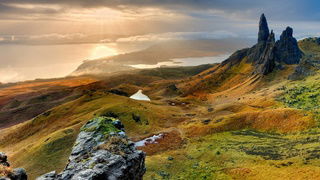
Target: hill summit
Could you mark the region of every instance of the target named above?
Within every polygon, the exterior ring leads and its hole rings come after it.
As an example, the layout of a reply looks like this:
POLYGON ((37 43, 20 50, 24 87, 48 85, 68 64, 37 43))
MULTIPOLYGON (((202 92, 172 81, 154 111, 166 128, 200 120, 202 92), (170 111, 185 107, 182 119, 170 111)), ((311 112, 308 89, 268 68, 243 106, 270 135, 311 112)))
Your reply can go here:
POLYGON ((242 83, 256 83, 262 76, 267 75, 277 69, 280 70, 284 69, 285 65, 299 64, 303 54, 298 45, 297 41, 293 36, 293 30, 291 27, 287 27, 282 33, 279 40, 275 41, 275 32, 269 30, 268 23, 265 15, 262 14, 259 22, 257 43, 251 47, 242 49, 235 52, 228 58, 219 64, 201 73, 194 77, 189 81, 178 86, 185 92, 185 96, 196 93, 203 92, 214 92, 226 90, 235 87, 240 87, 242 83))
POLYGON ((277 67, 281 67, 281 64, 299 64, 302 54, 298 46, 297 40, 293 36, 293 30, 291 27, 287 27, 282 33, 279 40, 275 42, 275 35, 273 31, 269 32, 267 20, 263 13, 260 18, 259 26, 258 39, 258 43, 251 48, 244 50, 242 53, 248 57, 248 61, 253 63, 255 67, 254 73, 261 74, 265 75, 271 72, 277 67))

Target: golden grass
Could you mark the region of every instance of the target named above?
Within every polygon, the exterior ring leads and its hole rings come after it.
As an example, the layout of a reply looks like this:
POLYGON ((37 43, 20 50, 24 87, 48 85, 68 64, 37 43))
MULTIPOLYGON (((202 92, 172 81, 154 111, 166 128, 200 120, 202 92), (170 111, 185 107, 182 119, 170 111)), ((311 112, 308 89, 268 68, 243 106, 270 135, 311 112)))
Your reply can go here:
POLYGON ((219 132, 235 130, 239 130, 245 128, 249 128, 264 131, 284 133, 288 133, 302 131, 315 126, 315 120, 310 116, 305 116, 304 112, 294 109, 285 108, 281 109, 271 109, 259 111, 248 111, 230 114, 228 115, 223 115, 213 118, 211 122, 207 125, 201 123, 201 122, 189 124, 182 127, 186 129, 186 135, 190 137, 201 136, 205 135, 219 132))
POLYGON ((0 177, 4 177, 3 176, 5 177, 9 175, 12 171, 12 169, 11 168, 6 166, 0 165, 0 177))
POLYGON ((179 114, 181 110, 176 107, 171 107, 160 104, 132 100, 126 97, 119 96, 108 93, 101 92, 97 92, 90 95, 86 95, 78 99, 53 108, 49 116, 41 115, 31 120, 15 126, 6 129, 1 131, 0 144, 0 151, 6 152, 12 160, 13 167, 25 167, 31 178, 53 170, 62 170, 67 162, 68 157, 74 142, 81 126, 94 117, 108 112, 112 112, 118 115, 125 127, 127 134, 133 139, 138 140, 145 136, 149 136, 153 133, 180 122, 183 118, 170 116, 173 114, 179 114), (140 122, 133 121, 133 114, 140 117, 140 122))

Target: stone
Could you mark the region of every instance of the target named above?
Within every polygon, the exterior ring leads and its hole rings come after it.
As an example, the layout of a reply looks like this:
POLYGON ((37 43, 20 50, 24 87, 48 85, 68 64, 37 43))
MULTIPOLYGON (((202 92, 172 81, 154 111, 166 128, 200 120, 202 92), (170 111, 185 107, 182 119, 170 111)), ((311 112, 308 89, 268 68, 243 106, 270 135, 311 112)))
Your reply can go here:
POLYGON ((277 61, 281 63, 290 64, 299 64, 300 60, 302 56, 302 53, 298 46, 297 40, 293 37, 293 30, 291 27, 287 27, 282 33, 279 40, 276 43, 276 51, 277 61))
POLYGON ((1 152, 0 153, 0 165, 7 166, 5 167, 10 167, 10 165, 7 161, 7 155, 5 153, 1 152))
POLYGON ((267 41, 269 36, 269 31, 268 24, 266 18, 264 14, 263 13, 260 17, 259 26, 258 39, 258 43, 267 41))
POLYGON ((207 120, 203 120, 202 123, 206 125, 210 123, 212 121, 209 119, 205 119, 207 120))
POLYGON ((36 178, 38 179, 45 180, 49 180, 56 179, 57 178, 57 174, 56 171, 51 171, 53 172, 50 172, 41 176, 41 177, 36 178))
POLYGON ((123 131, 123 126, 120 121, 114 118, 104 117, 102 116, 91 120, 85 125, 81 129, 71 153, 67 166, 61 173, 51 172, 38 177, 37 180, 95 180, 106 179, 111 180, 115 179, 132 180, 141 180, 145 171, 145 153, 136 149, 133 143, 128 139, 123 131))
POLYGON ((266 18, 263 13, 260 18, 259 27, 258 38, 258 42, 253 47, 241 50, 240 50, 235 53, 222 63, 222 65, 229 64, 230 67, 241 62, 243 58, 247 57, 246 58, 247 63, 252 63, 254 67, 253 74, 266 75, 270 73, 275 69, 283 69, 283 64, 298 64, 302 56, 302 53, 298 46, 297 41, 293 36, 293 28, 288 27, 283 31, 281 36, 279 40, 275 42, 275 35, 273 31, 269 32, 268 24, 266 18))
MULTIPOLYGON (((26 169, 20 168, 16 168, 14 169, 6 175, 8 176, 6 177, 0 177, 0 180, 27 180, 27 174, 25 170, 26 169)), ((10 167, 10 165, 7 161, 7 155, 5 154, 6 153, 0 152, 0 165, 8 167, 10 167)))
POLYGON ((174 160, 174 158, 170 156, 166 159, 168 159, 170 161, 174 160))
POLYGON ((12 173, 11 173, 7 176, 12 180, 26 180, 28 179, 27 174, 25 170, 26 169, 20 168, 15 168, 17 169, 13 169, 12 173))
POLYGON ((273 71, 273 70, 275 66, 275 59, 276 59, 274 51, 275 45, 275 39, 273 31, 271 31, 271 32, 266 43, 266 46, 258 61, 256 63, 255 73, 266 75, 273 71))

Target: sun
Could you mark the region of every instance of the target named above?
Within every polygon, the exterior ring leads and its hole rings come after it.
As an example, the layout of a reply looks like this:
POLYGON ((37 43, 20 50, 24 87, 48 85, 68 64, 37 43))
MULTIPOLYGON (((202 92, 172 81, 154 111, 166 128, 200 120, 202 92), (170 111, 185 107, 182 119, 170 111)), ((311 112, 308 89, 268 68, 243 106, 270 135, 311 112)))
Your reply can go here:
POLYGON ((97 59, 111 56, 118 55, 118 53, 116 49, 108 47, 109 46, 102 45, 98 45, 100 46, 97 46, 93 49, 91 54, 90 59, 97 59))

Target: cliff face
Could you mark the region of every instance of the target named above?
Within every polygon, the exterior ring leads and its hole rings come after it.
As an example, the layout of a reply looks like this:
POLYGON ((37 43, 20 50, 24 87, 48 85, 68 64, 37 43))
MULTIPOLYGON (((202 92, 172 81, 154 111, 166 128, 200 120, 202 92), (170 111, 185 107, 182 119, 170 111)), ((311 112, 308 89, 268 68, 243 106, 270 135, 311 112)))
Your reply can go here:
POLYGON ((269 36, 269 30, 266 18, 264 14, 262 14, 260 18, 259 25, 258 39, 258 43, 262 42, 266 42, 268 40, 269 36))
POLYGON ((275 67, 275 58, 276 60, 274 49, 275 51, 275 39, 274 34, 272 31, 265 43, 265 47, 262 53, 259 58, 255 63, 256 68, 255 69, 255 73, 266 74, 272 72, 275 67))
POLYGON ((286 64, 298 64, 300 61, 300 59, 302 56, 301 52, 298 46, 297 40, 293 37, 293 30, 291 27, 287 27, 286 30, 283 31, 280 37, 280 40, 277 41, 276 46, 276 53, 277 59, 279 62, 283 62, 286 64))
POLYGON ((113 180, 117 179, 130 180, 140 180, 145 172, 145 167, 144 163, 145 157, 144 153, 135 149, 134 143, 130 142, 123 131, 123 126, 119 120, 107 117, 99 117, 91 120, 84 126, 83 126, 72 150, 72 152, 69 158, 69 162, 63 172, 59 174, 55 172, 51 172, 40 177, 36 180, 93 180, 108 179, 113 180))

